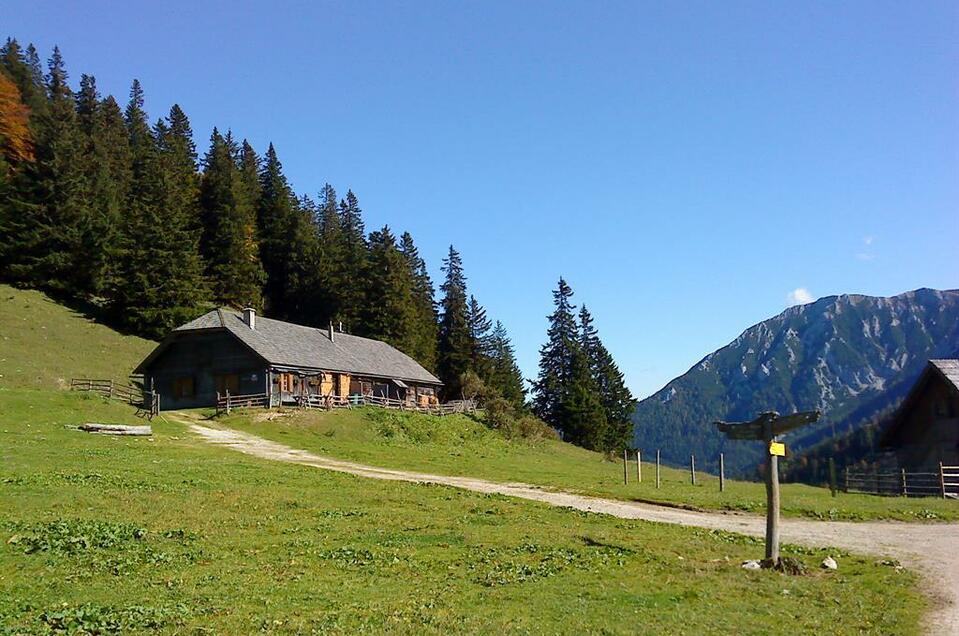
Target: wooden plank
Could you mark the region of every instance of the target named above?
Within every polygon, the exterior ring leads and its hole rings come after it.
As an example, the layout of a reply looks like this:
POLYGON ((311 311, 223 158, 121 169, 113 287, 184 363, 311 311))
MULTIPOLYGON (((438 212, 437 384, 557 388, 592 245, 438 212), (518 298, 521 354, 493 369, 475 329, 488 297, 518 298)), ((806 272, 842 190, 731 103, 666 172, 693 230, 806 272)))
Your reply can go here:
POLYGON ((152 435, 152 429, 150 425, 142 426, 135 426, 111 424, 93 423, 86 423, 79 426, 79 430, 103 434, 137 436, 148 436, 152 435))

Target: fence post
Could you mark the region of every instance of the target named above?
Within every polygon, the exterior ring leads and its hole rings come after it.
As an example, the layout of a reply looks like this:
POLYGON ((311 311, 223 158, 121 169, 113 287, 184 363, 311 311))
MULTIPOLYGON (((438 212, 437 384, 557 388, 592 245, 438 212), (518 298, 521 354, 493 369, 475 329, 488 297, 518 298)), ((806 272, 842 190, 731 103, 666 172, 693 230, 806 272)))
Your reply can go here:
POLYGON ((624 448, 623 455, 623 466, 624 484, 628 485, 628 450, 624 448))
POLYGON ((905 498, 907 495, 907 478, 905 468, 901 468, 901 495, 905 498))
POLYGON ((940 482, 941 496, 944 500, 946 498, 946 494, 943 463, 940 460, 939 465, 939 472, 940 482))
POLYGON ((830 456, 828 465, 830 489, 832 497, 836 497, 837 485, 835 462, 834 458, 830 456))
POLYGON ((231 398, 229 389, 226 389, 226 413, 229 415, 231 411, 231 398))
POLYGON ((691 454, 691 462, 690 466, 691 472, 691 481, 692 485, 696 486, 696 477, 695 460, 695 456, 691 454))
POLYGON ((659 489, 661 485, 661 481, 660 458, 660 450, 657 449, 656 454, 656 488, 659 489))
POLYGON ((849 491, 849 470, 848 465, 844 470, 845 483, 844 492, 848 493, 849 491))
POLYGON ((642 481, 641 453, 641 450, 637 449, 636 459, 637 479, 637 483, 641 483, 642 481))
POLYGON ((720 480, 720 492, 724 492, 725 488, 724 463, 724 453, 720 453, 719 463, 720 475, 719 474, 720 480))

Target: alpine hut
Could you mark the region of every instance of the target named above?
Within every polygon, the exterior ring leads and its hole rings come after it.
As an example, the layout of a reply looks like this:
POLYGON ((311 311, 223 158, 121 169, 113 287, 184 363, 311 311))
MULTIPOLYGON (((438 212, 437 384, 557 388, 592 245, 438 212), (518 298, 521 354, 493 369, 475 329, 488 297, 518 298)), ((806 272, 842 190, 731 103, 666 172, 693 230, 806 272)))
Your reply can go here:
POLYGON ((312 400, 347 401, 352 396, 374 396, 423 406, 436 403, 441 382, 413 359, 385 342, 327 329, 319 329, 258 316, 252 308, 240 312, 221 308, 209 312, 173 330, 133 372, 142 374, 145 389, 159 395, 161 408, 170 409, 215 406, 228 391, 232 396, 257 395, 269 405, 293 404, 312 400))

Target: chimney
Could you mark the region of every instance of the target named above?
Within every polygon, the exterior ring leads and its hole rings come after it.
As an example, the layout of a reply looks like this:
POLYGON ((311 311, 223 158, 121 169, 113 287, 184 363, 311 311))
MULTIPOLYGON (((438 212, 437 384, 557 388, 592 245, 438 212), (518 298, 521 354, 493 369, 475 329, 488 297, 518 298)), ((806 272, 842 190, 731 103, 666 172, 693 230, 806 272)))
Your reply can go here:
POLYGON ((333 323, 334 322, 330 321, 329 326, 329 338, 331 342, 334 342, 334 334, 333 323))
POLYGON ((255 309, 251 308, 244 308, 243 311, 243 320, 251 330, 255 330, 256 317, 256 313, 255 309))

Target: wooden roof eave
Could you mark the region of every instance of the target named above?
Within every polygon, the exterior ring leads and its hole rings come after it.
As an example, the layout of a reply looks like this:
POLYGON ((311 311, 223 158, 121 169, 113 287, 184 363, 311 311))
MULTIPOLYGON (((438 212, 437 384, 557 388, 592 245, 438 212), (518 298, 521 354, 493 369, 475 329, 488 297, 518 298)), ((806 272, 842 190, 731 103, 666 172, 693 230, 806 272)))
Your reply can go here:
POLYGON ((308 367, 296 365, 270 364, 270 369, 282 372, 305 372, 312 375, 320 373, 328 373, 345 374, 356 377, 387 380, 400 380, 418 385, 442 386, 443 382, 429 380, 370 373, 364 373, 343 369, 339 369, 316 367, 308 367))

